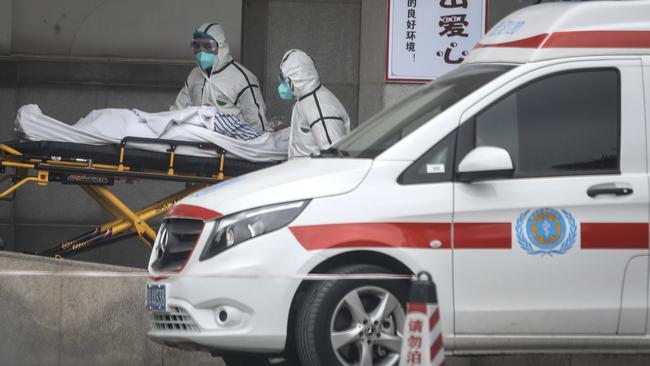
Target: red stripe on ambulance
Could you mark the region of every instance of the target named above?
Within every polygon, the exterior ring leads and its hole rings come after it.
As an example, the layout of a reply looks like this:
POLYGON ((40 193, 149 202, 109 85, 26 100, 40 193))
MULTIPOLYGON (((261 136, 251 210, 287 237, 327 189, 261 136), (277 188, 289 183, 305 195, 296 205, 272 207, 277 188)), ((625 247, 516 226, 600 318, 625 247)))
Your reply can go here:
POLYGON ((217 218, 223 215, 221 213, 212 210, 197 206, 185 204, 180 204, 172 207, 167 213, 166 217, 179 218, 184 218, 195 219, 204 221, 209 221, 217 218))
POLYGON ((583 223, 580 225, 581 237, 581 249, 649 249, 649 227, 648 223, 583 223))
POLYGON ((542 46, 542 48, 650 48, 650 32, 646 31, 576 31, 572 32, 557 32, 552 34, 542 46))
POLYGON ((518 40, 507 42, 491 44, 477 44, 475 48, 579 48, 650 48, 650 31, 569 31, 565 32, 555 32, 550 35, 546 33, 518 40))
POLYGON ((304 248, 310 250, 359 247, 363 248, 374 247, 423 248, 431 248, 431 241, 440 241, 440 249, 451 249, 451 225, 447 223, 354 223, 352 224, 334 224, 290 227, 289 229, 304 248))
MULTIPOLYGON (((308 250, 347 248, 417 248, 451 249, 451 224, 443 223, 355 223, 351 224, 341 224, 298 226, 288 228, 303 247, 308 250), (433 241, 440 241, 439 246, 432 246, 433 241)), ((649 249, 649 223, 581 223, 580 227, 581 237, 580 249, 649 249)), ((480 250, 499 249, 512 249, 512 223, 455 223, 454 228, 454 249, 476 249, 480 250)))
POLYGON ((548 36, 549 35, 545 33, 531 37, 513 41, 509 42, 498 43, 492 44, 486 44, 478 43, 474 48, 491 48, 489 47, 498 48, 537 48, 545 41, 548 36))
POLYGON ((512 231, 510 223, 454 223, 454 249, 511 249, 512 245, 512 231))

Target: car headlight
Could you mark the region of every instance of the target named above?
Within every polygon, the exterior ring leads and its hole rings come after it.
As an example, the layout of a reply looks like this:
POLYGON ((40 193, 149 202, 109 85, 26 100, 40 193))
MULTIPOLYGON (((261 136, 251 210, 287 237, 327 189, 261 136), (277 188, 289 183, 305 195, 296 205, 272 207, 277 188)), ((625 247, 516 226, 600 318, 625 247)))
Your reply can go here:
POLYGON ((199 259, 200 261, 208 259, 229 248, 253 238, 279 229, 289 224, 297 217, 307 204, 308 200, 300 201, 273 205, 253 209, 222 217, 215 220, 214 228, 202 253, 199 259))

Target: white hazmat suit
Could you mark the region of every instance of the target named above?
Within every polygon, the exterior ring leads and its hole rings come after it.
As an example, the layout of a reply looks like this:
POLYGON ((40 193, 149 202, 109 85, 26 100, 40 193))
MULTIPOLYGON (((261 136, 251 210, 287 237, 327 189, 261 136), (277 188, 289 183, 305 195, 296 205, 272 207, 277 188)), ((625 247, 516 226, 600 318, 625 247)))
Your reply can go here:
POLYGON ((328 89, 321 85, 319 75, 312 59, 301 50, 294 49, 286 52, 280 65, 281 73, 291 81, 294 96, 297 100, 293 108, 292 114, 288 156, 292 158, 308 156, 312 154, 318 155, 321 150, 325 150, 344 136, 350 131, 350 119, 345 109, 338 99, 328 89))
POLYGON ((197 66, 190 73, 183 88, 177 96, 175 104, 171 109, 181 109, 189 107, 206 105, 218 108, 221 112, 235 115, 239 118, 258 130, 268 130, 268 125, 265 114, 266 108, 261 92, 258 80, 249 70, 234 60, 230 54, 223 27, 216 23, 204 23, 195 31, 206 33, 214 39, 218 45, 217 58, 209 73, 197 66))

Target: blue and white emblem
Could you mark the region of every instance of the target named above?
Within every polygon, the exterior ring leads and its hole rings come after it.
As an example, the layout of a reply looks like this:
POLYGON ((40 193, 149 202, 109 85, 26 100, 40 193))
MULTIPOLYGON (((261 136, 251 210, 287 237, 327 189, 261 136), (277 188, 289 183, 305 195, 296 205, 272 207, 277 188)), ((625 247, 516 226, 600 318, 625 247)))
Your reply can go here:
POLYGON ((530 254, 537 255, 565 254, 573 247, 577 239, 577 225, 572 215, 567 211, 562 209, 558 210, 551 208, 542 208, 535 210, 527 210, 520 215, 516 223, 516 232, 519 245, 523 249, 530 254))

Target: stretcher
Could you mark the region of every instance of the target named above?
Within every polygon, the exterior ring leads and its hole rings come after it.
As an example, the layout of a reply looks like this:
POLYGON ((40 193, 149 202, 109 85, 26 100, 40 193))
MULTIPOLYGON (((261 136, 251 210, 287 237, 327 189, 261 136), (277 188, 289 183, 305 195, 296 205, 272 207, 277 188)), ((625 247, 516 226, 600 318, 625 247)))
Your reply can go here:
POLYGON ((127 238, 135 235, 146 245, 151 248, 157 234, 149 222, 162 215, 176 202, 188 195, 208 185, 218 183, 229 178, 267 167, 276 163, 249 161, 227 156, 227 151, 212 143, 180 141, 134 137, 126 137, 117 145, 94 145, 48 141, 26 142, 13 142, 0 144, 0 184, 11 184, 0 193, 0 200, 12 200, 20 187, 34 183, 42 187, 54 182, 66 185, 77 185, 113 217, 112 221, 105 223, 86 233, 36 254, 59 257, 66 256, 127 238), (108 189, 117 180, 135 182, 143 179, 184 182, 186 187, 180 191, 137 210, 132 209, 108 189), (213 151, 214 157, 200 157, 176 154, 178 147, 190 147, 213 151), (165 145, 166 152, 149 151, 141 148, 148 145, 165 145))

